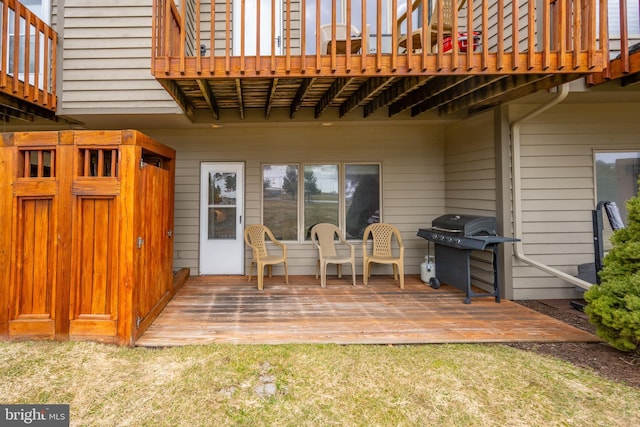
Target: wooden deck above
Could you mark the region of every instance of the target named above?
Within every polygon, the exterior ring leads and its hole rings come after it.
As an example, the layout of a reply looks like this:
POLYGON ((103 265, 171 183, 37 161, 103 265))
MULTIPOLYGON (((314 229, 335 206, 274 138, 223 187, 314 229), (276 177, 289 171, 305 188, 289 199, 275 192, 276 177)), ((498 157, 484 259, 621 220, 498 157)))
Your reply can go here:
POLYGON ((56 88, 57 71, 56 67, 57 33, 35 15, 26 7, 16 0, 0 0, 2 27, 0 55, 0 120, 7 121, 14 119, 31 122, 38 116, 51 120, 56 120, 56 107, 57 103, 56 88))
POLYGON ((137 346, 158 347, 218 343, 251 344, 312 343, 364 344, 448 343, 477 342, 581 342, 600 341, 597 337, 510 301, 495 302, 493 297, 474 298, 471 304, 463 304, 464 293, 445 284, 437 291, 422 283, 417 276, 405 276, 405 289, 400 289, 390 276, 372 276, 367 287, 360 280, 355 288, 347 278, 338 279, 329 275, 326 288, 321 288, 318 280, 311 276, 290 276, 290 285, 285 285, 282 277, 265 278, 264 291, 257 291, 255 280, 249 284, 245 276, 202 276, 190 278, 156 320, 136 342, 137 346))
MULTIPOLYGON (((285 109, 292 119, 302 109, 311 110, 316 119, 331 108, 343 117, 361 107, 365 118, 384 106, 390 117, 409 110, 412 118, 426 111, 436 111, 441 115, 473 113, 603 70, 606 56, 606 27, 596 28, 596 12, 607 5, 604 0, 507 1, 449 0, 391 0, 391 14, 378 3, 376 8, 367 8, 365 0, 345 0, 346 12, 341 13, 337 0, 322 7, 332 9, 328 23, 314 16, 323 16, 328 10, 320 11, 320 2, 283 1, 282 37, 274 29, 268 38, 252 29, 262 12, 243 6, 235 16, 232 11, 233 0, 221 0, 210 5, 196 0, 193 12, 183 0, 178 7, 172 0, 155 0, 152 73, 193 121, 199 111, 214 119, 245 116, 248 109, 259 109, 267 120, 274 109, 285 109), (471 29, 477 36, 476 45, 466 46, 451 34, 458 34, 464 40, 471 29), (283 40, 283 48, 277 49, 274 41, 266 52, 259 48, 270 40, 283 40), (341 35, 341 26, 360 30, 351 38, 341 35), (414 14, 398 16, 397 10, 400 5, 413 8, 414 14), (456 11, 446 25, 444 11, 448 7, 456 11), (399 42, 405 35, 417 32, 419 37, 399 42), (427 22, 432 31, 422 31, 420 22, 427 22), (315 35, 329 33, 325 40, 315 35), (422 4, 434 7, 430 12, 422 4)), ((272 25, 273 18, 262 25, 272 25)))

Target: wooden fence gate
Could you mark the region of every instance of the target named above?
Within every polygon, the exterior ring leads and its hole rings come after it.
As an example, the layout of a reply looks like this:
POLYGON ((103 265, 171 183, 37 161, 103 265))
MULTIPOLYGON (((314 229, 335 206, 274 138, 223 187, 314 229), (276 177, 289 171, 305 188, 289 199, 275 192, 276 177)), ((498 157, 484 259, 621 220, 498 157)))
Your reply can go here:
POLYGON ((0 150, 0 265, 0 335, 5 338, 88 339, 131 345, 173 295, 172 240, 175 151, 135 131, 63 131, 4 134, 0 150))

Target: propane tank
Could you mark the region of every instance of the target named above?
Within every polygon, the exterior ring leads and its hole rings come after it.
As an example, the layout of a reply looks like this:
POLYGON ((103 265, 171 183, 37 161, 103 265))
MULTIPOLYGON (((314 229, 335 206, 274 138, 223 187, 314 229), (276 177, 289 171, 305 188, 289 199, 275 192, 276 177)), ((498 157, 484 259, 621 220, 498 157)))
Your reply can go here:
POLYGON ((433 256, 425 256, 424 262, 420 263, 420 273, 421 279, 425 284, 429 284, 431 278, 435 278, 435 265, 433 256))

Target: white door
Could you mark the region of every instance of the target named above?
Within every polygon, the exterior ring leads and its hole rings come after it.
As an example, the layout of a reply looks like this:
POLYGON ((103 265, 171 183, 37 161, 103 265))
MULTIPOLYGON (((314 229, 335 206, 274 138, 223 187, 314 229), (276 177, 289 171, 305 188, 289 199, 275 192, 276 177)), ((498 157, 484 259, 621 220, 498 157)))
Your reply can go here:
POLYGON ((200 219, 200 274, 244 274, 243 210, 244 192, 244 163, 221 163, 203 162, 201 166, 200 219))
POLYGON ((242 4, 245 4, 244 19, 244 54, 248 56, 252 56, 256 55, 257 49, 256 37, 257 33, 258 12, 257 1, 260 5, 259 16, 260 22, 260 55, 271 55, 271 40, 275 38, 275 54, 278 55, 282 54, 283 39, 282 34, 282 0, 277 0, 273 2, 275 6, 274 13, 274 26, 272 26, 272 0, 233 0, 233 8, 234 12, 233 25, 233 53, 236 57, 241 55, 241 37, 234 36, 241 33, 242 23, 242 4))

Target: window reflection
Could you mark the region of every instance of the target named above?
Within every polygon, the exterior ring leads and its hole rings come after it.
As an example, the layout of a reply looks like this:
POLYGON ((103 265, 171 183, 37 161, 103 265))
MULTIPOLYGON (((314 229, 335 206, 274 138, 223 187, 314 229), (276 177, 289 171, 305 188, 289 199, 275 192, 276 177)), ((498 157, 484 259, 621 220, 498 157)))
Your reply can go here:
POLYGON ((364 230, 369 224, 376 222, 380 222, 380 170, 379 165, 371 164, 347 164, 345 167, 345 195, 346 217, 346 230, 347 238, 356 239, 362 238, 364 230))

